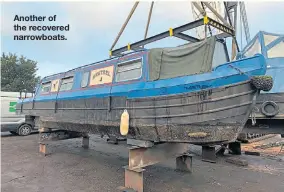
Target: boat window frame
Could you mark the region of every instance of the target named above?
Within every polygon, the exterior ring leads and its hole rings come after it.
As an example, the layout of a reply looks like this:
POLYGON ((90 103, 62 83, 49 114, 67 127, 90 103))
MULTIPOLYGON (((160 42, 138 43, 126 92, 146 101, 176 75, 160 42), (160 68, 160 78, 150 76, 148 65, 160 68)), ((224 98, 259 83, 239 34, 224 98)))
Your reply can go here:
POLYGON ((61 79, 61 84, 60 85, 59 92, 69 91, 73 89, 74 83, 74 76, 73 75, 71 76, 65 77, 61 79), (65 90, 61 90, 62 86, 63 84, 64 86, 64 80, 72 78, 72 85, 70 89, 65 90))
POLYGON ((80 85, 82 89, 83 88, 84 88, 88 87, 90 79, 90 74, 91 76, 90 71, 83 71, 80 85), (87 80, 85 82, 86 84, 84 86, 82 85, 84 76, 86 73, 87 75, 87 80))
POLYGON ((46 94, 51 92, 51 81, 49 81, 41 83, 41 87, 40 92, 42 94, 46 94), (44 91, 43 93, 43 86, 47 85, 48 83, 49 85, 49 90, 48 91, 44 91))
POLYGON ((141 58, 137 58, 121 62, 117 64, 115 72, 115 82, 122 82, 136 80, 141 78, 143 74, 143 57, 139 57, 141 58), (120 73, 133 70, 135 69, 139 69, 140 67, 140 76, 135 78, 122 80, 118 80, 117 77, 118 77, 117 74, 120 73), (135 63, 135 61, 140 61, 141 64, 139 68, 135 68, 126 70, 121 72, 118 72, 119 68, 119 66, 123 65, 127 65, 129 63, 135 63))

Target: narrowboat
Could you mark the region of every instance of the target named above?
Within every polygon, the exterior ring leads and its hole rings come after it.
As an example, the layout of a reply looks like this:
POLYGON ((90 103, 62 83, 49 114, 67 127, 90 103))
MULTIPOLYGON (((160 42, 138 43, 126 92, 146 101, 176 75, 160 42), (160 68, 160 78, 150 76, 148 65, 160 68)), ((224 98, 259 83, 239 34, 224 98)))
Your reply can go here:
POLYGON ((284 34, 278 34, 260 31, 255 36, 248 44, 238 55, 239 59, 253 56, 256 54, 262 54, 266 60, 267 66, 267 70, 266 75, 273 77, 273 86, 271 90, 267 92, 261 91, 256 103, 256 107, 252 115, 256 119, 263 120, 267 120, 271 119, 280 121, 284 119, 284 76, 282 76, 284 72, 284 34))
POLYGON ((212 144, 222 144, 235 140, 247 121, 261 89, 268 89, 262 85, 271 84, 271 78, 255 78, 266 74, 266 62, 262 54, 230 62, 225 43, 214 36, 201 41, 172 48, 165 48, 141 49, 124 55, 87 65, 61 73, 45 77, 41 81, 37 87, 34 98, 28 98, 18 102, 17 111, 35 119, 41 127, 120 137, 122 136, 120 127, 122 114, 127 113, 129 118, 127 124, 128 130, 122 137, 157 142, 177 142, 203 145, 212 144))

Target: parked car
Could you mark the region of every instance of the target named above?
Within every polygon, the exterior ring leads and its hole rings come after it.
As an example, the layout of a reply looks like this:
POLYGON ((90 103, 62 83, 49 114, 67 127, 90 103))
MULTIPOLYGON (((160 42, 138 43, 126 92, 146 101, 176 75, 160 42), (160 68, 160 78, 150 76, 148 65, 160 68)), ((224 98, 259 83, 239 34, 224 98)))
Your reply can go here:
MULTIPOLYGON (((17 115, 16 112, 16 104, 18 100, 22 98, 21 94, 17 92, 1 92, 1 132, 9 132, 15 135, 19 135, 24 136, 28 135, 33 131, 35 130, 34 121, 30 119, 27 120, 25 116, 23 115, 17 115)), ((33 95, 30 93, 26 94, 25 93, 25 97, 33 95)))

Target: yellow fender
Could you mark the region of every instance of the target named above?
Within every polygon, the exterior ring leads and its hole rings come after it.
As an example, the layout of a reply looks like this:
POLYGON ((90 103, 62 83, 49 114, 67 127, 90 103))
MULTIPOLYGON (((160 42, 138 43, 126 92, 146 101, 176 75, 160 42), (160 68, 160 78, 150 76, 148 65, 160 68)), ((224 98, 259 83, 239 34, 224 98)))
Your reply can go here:
POLYGON ((126 109, 125 109, 121 116, 120 131, 121 135, 125 135, 124 136, 128 134, 129 128, 129 114, 126 109))

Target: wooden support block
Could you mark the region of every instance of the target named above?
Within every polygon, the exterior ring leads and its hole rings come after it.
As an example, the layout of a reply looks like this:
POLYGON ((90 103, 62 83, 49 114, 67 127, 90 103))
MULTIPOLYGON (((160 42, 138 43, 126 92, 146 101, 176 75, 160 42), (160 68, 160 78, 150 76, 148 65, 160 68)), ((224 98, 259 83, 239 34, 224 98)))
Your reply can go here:
POLYGON ((131 139, 127 139, 127 144, 130 145, 142 147, 146 148, 151 147, 155 146, 154 145, 154 142, 141 140, 131 139))
POLYGON ((260 152, 252 151, 245 151, 244 154, 249 155, 260 156, 260 152))
POLYGON ((39 150, 40 154, 43 154, 44 156, 48 155, 47 148, 47 144, 40 143, 39 146, 39 150))
POLYGON ((43 127, 39 129, 39 132, 42 133, 47 132, 51 132, 53 130, 49 128, 45 128, 43 127))
POLYGON ((237 165, 244 166, 248 166, 248 162, 245 160, 239 158, 233 157, 227 157, 225 161, 229 163, 231 163, 237 165))
POLYGON ((44 142, 44 143, 56 141, 70 139, 82 137, 89 137, 84 133, 76 132, 72 131, 60 130, 55 130, 57 131, 43 132, 39 132, 39 138, 40 142, 44 142))

